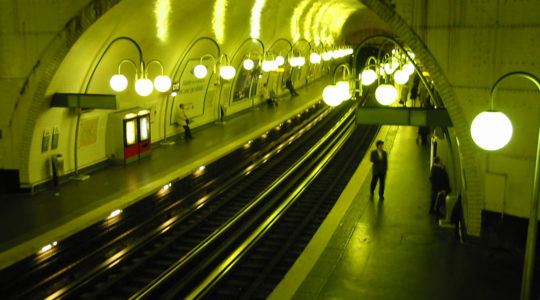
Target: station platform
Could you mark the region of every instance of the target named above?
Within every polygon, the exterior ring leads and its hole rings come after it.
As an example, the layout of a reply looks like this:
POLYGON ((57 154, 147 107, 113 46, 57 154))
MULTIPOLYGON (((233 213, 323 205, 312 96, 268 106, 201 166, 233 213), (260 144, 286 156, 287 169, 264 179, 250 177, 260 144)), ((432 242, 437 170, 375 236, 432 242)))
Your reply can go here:
POLYGON ((430 149, 416 144, 417 127, 403 126, 382 126, 375 140, 384 140, 384 148, 388 153, 388 165, 384 201, 379 200, 377 186, 374 198, 370 198, 371 166, 368 154, 363 160, 338 201, 302 254, 268 299, 415 299, 519 299, 521 283, 522 258, 498 249, 489 248, 477 243, 471 244, 460 242, 453 229, 439 226, 438 217, 428 214, 430 199, 430 170, 429 161, 430 149))
POLYGON ((194 139, 187 141, 180 137, 176 137, 174 145, 164 146, 153 145, 151 156, 124 166, 110 166, 90 173, 90 178, 84 181, 71 180, 58 186, 33 194, 0 195, 0 262, 0 270, 38 251, 44 246, 55 241, 59 241, 106 218, 113 210, 125 208, 155 192, 174 179, 181 178, 238 148, 247 142, 299 113, 312 104, 321 101, 322 90, 328 84, 328 79, 324 77, 298 89, 299 96, 291 97, 287 94, 278 99, 278 106, 269 106, 265 103, 229 117, 220 122, 191 129, 194 139))

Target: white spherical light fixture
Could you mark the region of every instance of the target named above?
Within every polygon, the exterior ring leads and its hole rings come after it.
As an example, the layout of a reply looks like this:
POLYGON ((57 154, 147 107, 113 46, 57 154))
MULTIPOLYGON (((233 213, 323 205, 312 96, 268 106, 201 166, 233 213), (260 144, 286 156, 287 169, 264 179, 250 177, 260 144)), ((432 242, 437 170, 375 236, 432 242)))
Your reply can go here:
POLYGON ((228 80, 232 79, 235 76, 236 72, 234 67, 230 66, 224 66, 220 67, 220 76, 224 79, 228 80))
POLYGON ((513 132, 513 128, 510 120, 504 113, 495 111, 484 111, 476 116, 471 125, 471 135, 475 143, 480 147, 486 150, 497 150, 505 146, 510 141, 513 132))
POLYGON ((377 75, 375 71, 370 69, 366 69, 361 73, 359 77, 360 77, 362 85, 367 86, 371 85, 377 78, 377 75))
POLYGON ((263 61, 262 64, 262 69, 264 72, 268 72, 272 71, 273 67, 272 61, 263 61))
POLYGON ((336 83, 336 86, 338 90, 340 100, 343 101, 349 100, 352 96, 351 92, 350 91, 350 85, 348 81, 340 81, 336 83))
POLYGON ((303 66, 305 63, 305 58, 303 57, 298 57, 297 60, 297 66, 303 66))
POLYGON ((160 75, 161 76, 157 76, 154 80, 154 85, 157 91, 158 90, 160 92, 165 92, 169 90, 171 86, 171 80, 168 76, 160 75))
POLYGON ((276 57, 275 60, 277 62, 278 66, 280 66, 284 64, 285 62, 285 60, 283 56, 280 55, 276 57))
POLYGON ((340 105, 342 101, 339 96, 339 89, 337 86, 333 85, 328 85, 330 86, 325 87, 323 91, 323 99, 326 104, 330 106, 335 106, 340 105))
POLYGON ((403 66, 403 72, 404 70, 407 74, 412 75, 414 73, 414 69, 415 69, 413 64, 409 61, 408 63, 403 66))
POLYGON ((208 70, 206 66, 202 65, 196 65, 193 71, 195 76, 200 79, 205 78, 208 73, 208 70))
POLYGON ((142 79, 137 80, 135 84, 135 89, 138 95, 139 94, 141 96, 147 96, 152 93, 153 87, 152 81, 146 78, 142 78, 142 79))
POLYGON ((128 84, 128 80, 127 79, 124 75, 120 74, 115 74, 117 75, 113 75, 110 80, 110 86, 114 91, 119 92, 123 91, 127 88, 128 84))
POLYGON ((393 85, 387 84, 383 84, 378 86, 375 92, 376 99, 380 104, 385 105, 390 105, 396 101, 398 95, 397 91, 393 85))
POLYGON ((332 57, 332 56, 329 52, 325 52, 324 54, 323 52, 322 59, 325 61, 329 61, 332 57))
POLYGON ((253 60, 249 59, 245 59, 247 60, 244 60, 243 65, 244 69, 248 70, 252 70, 254 66, 254 64, 253 60))
POLYGON ((315 53, 311 53, 310 58, 310 62, 316 64, 320 63, 321 61, 321 56, 319 54, 315 53))
POLYGON ((297 57, 292 57, 289 59, 289 63, 291 67, 294 67, 298 65, 298 61, 297 57))
POLYGON ((394 73, 394 80, 399 84, 406 84, 409 79, 409 74, 403 70, 399 70, 394 73))

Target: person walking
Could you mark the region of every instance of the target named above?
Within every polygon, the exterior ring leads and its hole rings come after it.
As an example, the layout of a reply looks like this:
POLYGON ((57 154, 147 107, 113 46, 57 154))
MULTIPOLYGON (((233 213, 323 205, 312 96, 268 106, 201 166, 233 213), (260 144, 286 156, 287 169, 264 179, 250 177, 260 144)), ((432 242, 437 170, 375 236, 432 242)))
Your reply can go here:
POLYGON ((297 96, 299 95, 295 90, 294 86, 292 82, 291 76, 288 76, 286 82, 286 87, 289 89, 291 96, 297 96))
POLYGON ((370 161, 373 163, 372 168, 372 177, 370 189, 370 196, 373 197, 374 191, 378 180, 379 184, 379 199, 384 200, 385 179, 388 165, 387 160, 387 152, 383 150, 383 146, 384 142, 380 140, 376 142, 376 149, 371 152, 370 161))
POLYGON ((183 126, 186 140, 193 139, 190 129, 189 125, 189 120, 185 112, 183 104, 179 104, 179 108, 177 112, 177 123, 182 126, 183 126))
POLYGON ((445 205, 444 200, 445 202, 446 197, 451 191, 449 182, 449 178, 444 165, 440 157, 436 156, 433 161, 433 165, 431 171, 430 179, 432 187, 431 192, 430 210, 429 211, 430 214, 435 214, 441 216, 440 208, 445 205))

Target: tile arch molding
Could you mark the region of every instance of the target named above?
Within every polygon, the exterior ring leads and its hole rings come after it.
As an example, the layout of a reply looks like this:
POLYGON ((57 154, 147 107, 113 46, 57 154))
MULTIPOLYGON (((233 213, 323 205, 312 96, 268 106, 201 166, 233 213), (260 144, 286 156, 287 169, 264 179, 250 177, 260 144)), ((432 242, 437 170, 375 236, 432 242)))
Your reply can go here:
POLYGON ((83 9, 69 20, 62 30, 58 32, 37 60, 32 69, 26 78, 15 103, 14 108, 9 120, 10 134, 16 136, 21 136, 21 139, 11 146, 18 155, 14 157, 16 166, 19 171, 20 182, 29 182, 29 161, 32 136, 41 107, 45 104, 45 93, 54 75, 65 57, 81 35, 104 14, 122 0, 93 0, 83 9))
POLYGON ((436 85, 445 107, 448 111, 456 133, 460 141, 459 150, 462 153, 461 162, 468 181, 474 183, 467 186, 467 190, 463 192, 467 193, 467 209, 468 215, 467 234, 474 236, 480 236, 481 226, 481 212, 484 195, 483 190, 483 181, 480 180, 480 168, 477 162, 476 155, 476 149, 470 136, 469 131, 469 125, 461 108, 456 99, 455 94, 448 80, 434 57, 418 35, 413 30, 384 0, 360 0, 363 4, 386 23, 396 34, 402 41, 412 49, 416 56, 420 58, 423 64, 430 70, 431 76, 436 85))

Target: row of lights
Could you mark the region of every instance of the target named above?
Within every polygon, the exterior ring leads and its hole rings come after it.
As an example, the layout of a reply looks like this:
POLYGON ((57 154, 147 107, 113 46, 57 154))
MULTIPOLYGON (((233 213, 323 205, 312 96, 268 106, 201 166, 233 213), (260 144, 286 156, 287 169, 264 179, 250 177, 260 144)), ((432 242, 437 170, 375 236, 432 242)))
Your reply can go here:
MULTIPOLYGON (((384 105, 391 105, 397 100, 398 94, 397 90, 393 84, 387 83, 389 76, 393 76, 394 82, 398 84, 406 84, 413 73, 415 69, 414 65, 410 59, 398 50, 394 49, 391 56, 387 57, 384 62, 379 62, 376 58, 372 57, 368 58, 367 64, 358 76, 361 85, 368 86, 372 84, 381 77, 384 77, 385 83, 379 85, 375 92, 376 101, 384 105)), ((344 73, 344 77, 342 81, 338 81, 335 85, 329 85, 323 91, 323 99, 325 103, 331 106, 336 106, 352 97, 350 81, 350 71, 347 65, 340 65, 345 68, 344 73)), ((414 60, 414 54, 409 52, 408 56, 414 60)), ((335 70, 338 71, 339 67, 335 70)))
MULTIPOLYGON (((171 78, 163 74, 163 65, 157 60, 152 60, 145 66, 142 62, 140 71, 132 60, 128 59, 123 59, 118 66, 118 73, 112 76, 109 81, 110 87, 117 92, 123 92, 128 86, 128 79, 121 72, 122 64, 129 63, 135 68, 135 92, 141 96, 148 96, 153 92, 154 88, 160 92, 166 92, 170 90, 172 83, 171 78), (161 75, 156 76, 154 81, 148 79, 148 72, 149 66, 154 63, 158 63, 161 68, 161 75)), ((339 49, 326 52, 321 55, 314 52, 310 54, 310 62, 314 64, 320 63, 321 59, 325 61, 332 59, 337 59, 353 53, 353 49, 339 49)), ((221 78, 228 80, 232 79, 236 74, 236 69, 228 63, 228 57, 222 54, 220 61, 219 73, 221 78), (225 58, 225 63, 222 62, 225 58)), ((285 58, 279 54, 275 59, 268 60, 268 59, 263 60, 261 68, 265 72, 275 71, 285 63, 285 58)), ((208 54, 201 57, 200 62, 192 71, 197 78, 202 79, 208 75, 208 68, 202 62, 204 58, 211 58, 214 62, 214 71, 217 64, 213 56, 208 54)), ((296 56, 292 55, 289 60, 290 67, 302 67, 306 61, 303 56, 296 56)), ((248 58, 243 61, 243 68, 250 71, 256 66, 252 59, 248 58)))
MULTIPOLYGON (((381 77, 385 77, 385 83, 379 85, 376 90, 375 93, 376 100, 383 105, 390 105, 396 101, 398 96, 398 93, 394 85, 387 83, 387 77, 392 76, 395 83, 403 85, 407 83, 410 77, 414 73, 415 68, 413 63, 406 55, 395 49, 392 50, 392 55, 383 62, 379 62, 376 58, 372 57, 368 58, 368 63, 364 68, 361 73, 359 73, 358 78, 363 86, 369 86, 381 77), (369 64, 369 62, 374 61, 374 63, 369 64)), ((409 52, 408 55, 412 60, 415 57, 414 53, 409 52)))
POLYGON ((123 59, 118 66, 118 73, 111 77, 109 83, 112 89, 117 92, 123 92, 128 86, 128 80, 121 72, 121 66, 125 63, 131 64, 135 68, 136 76, 135 89, 136 93, 142 96, 147 96, 151 94, 154 88, 160 92, 167 92, 171 87, 172 83, 170 78, 163 74, 163 65, 157 60, 153 60, 148 63, 146 67, 142 63, 140 72, 135 63, 128 59, 123 59), (151 64, 156 63, 161 67, 161 75, 156 76, 153 82, 148 78, 148 70, 151 64))
MULTIPOLYGON (((337 59, 353 53, 353 49, 341 49, 325 52, 322 56, 314 52, 310 54, 310 62, 314 64, 320 63, 321 59, 325 61, 332 59, 337 59)), ((281 66, 285 64, 285 59, 281 54, 272 59, 264 59, 262 62, 261 67, 264 72, 268 72, 277 71, 281 66)), ((204 55, 201 59, 199 64, 193 70, 194 74, 197 78, 202 79, 206 77, 208 73, 208 68, 202 62, 205 57, 213 58, 215 67, 215 60, 213 56, 209 55, 204 55)), ((219 73, 221 77, 226 80, 230 80, 235 76, 236 72, 235 68, 227 64, 225 64, 219 67, 219 73)), ((306 61, 305 57, 291 55, 289 62, 290 67, 300 67, 304 66, 306 61)), ((245 70, 252 70, 255 66, 255 62, 249 57, 244 60, 242 64, 245 70)), ((223 54, 220 59, 220 64, 224 57, 228 64, 228 58, 223 54)))

